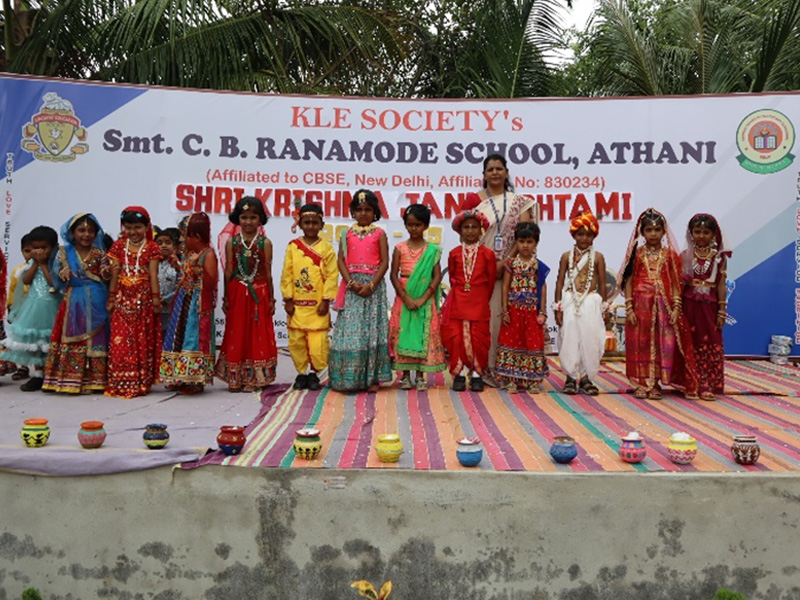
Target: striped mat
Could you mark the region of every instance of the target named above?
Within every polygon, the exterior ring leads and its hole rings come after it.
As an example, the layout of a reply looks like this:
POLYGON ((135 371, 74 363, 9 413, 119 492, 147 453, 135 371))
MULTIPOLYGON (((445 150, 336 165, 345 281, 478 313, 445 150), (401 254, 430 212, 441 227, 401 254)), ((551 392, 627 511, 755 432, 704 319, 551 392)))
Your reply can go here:
POLYGON ((726 361, 726 395, 715 402, 688 401, 667 391, 662 401, 635 399, 624 375, 624 363, 605 363, 596 383, 603 391, 596 397, 560 394, 564 377, 553 360, 550 375, 540 394, 511 394, 488 387, 484 393, 453 392, 442 374, 428 377, 432 386, 426 393, 386 387, 377 393, 344 394, 325 388, 316 392, 290 390, 285 386, 272 386, 263 396, 261 413, 246 429, 248 440, 241 455, 228 457, 214 450, 197 462, 183 465, 188 468, 209 464, 249 467, 364 468, 439 470, 480 470, 562 472, 679 471, 688 472, 771 471, 799 471, 800 463, 800 368, 775 366, 765 361, 726 361), (670 434, 682 430, 697 438, 699 453, 691 465, 677 465, 668 460, 666 446, 670 434), (735 434, 757 435, 762 449, 761 458, 755 466, 740 466, 731 459, 730 444, 735 434), (309 461, 296 457, 292 445, 296 430, 306 427, 320 428, 323 450, 316 459, 309 461), (643 462, 634 466, 621 461, 618 456, 620 437, 633 429, 642 433, 649 453, 643 462), (479 437, 484 447, 484 457, 478 468, 463 468, 456 460, 456 440, 465 437, 479 437), (405 449, 398 463, 380 463, 374 450, 379 434, 399 433, 405 449), (556 464, 548 454, 553 436, 568 435, 575 438, 579 454, 570 465, 556 464))

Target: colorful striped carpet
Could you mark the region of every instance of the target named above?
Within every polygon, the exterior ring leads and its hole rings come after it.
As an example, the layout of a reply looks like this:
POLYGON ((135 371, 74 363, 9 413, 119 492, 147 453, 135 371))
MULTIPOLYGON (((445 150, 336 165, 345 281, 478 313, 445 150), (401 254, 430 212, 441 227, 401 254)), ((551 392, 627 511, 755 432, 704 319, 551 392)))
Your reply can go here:
POLYGON ((606 363, 596 382, 602 393, 595 397, 562 394, 563 375, 552 360, 550 375, 540 394, 512 394, 489 388, 483 393, 453 392, 442 375, 428 377, 432 387, 425 392, 383 388, 379 393, 342 394, 326 388, 315 392, 290 390, 285 386, 274 386, 264 393, 260 415, 247 427, 248 442, 240 456, 227 457, 214 450, 196 463, 182 465, 189 468, 209 464, 249 467, 362 468, 441 470, 477 470, 566 472, 675 471, 692 472, 761 471, 800 471, 800 368, 780 367, 765 361, 727 361, 726 366, 726 395, 715 402, 688 401, 668 391, 661 401, 635 399, 624 375, 624 363, 606 363), (691 465, 677 465, 668 460, 666 446, 669 436, 679 430, 696 437, 700 451, 691 465), (730 444, 735 434, 756 434, 763 451, 757 465, 747 467, 736 464, 730 456, 730 444), (296 430, 305 427, 320 428, 323 450, 316 459, 309 461, 296 457, 292 445, 296 430), (620 437, 633 430, 641 432, 649 452, 642 464, 630 465, 618 459, 620 437), (464 468, 456 461, 456 440, 465 437, 479 437, 484 447, 484 457, 478 468, 464 468), (379 434, 399 433, 405 450, 397 464, 379 462, 374 448, 379 434), (574 438, 580 454, 570 465, 556 464, 548 454, 553 436, 568 435, 574 438))

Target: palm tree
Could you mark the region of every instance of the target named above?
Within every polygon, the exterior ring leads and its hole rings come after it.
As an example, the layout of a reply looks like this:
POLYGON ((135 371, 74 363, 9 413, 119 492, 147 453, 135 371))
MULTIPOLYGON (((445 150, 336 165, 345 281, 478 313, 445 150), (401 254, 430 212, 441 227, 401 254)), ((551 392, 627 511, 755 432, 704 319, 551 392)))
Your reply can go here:
POLYGON ((42 0, 37 6, 33 28, 16 50, 6 43, 7 69, 13 72, 136 83, 253 91, 296 92, 365 93, 366 89, 342 89, 342 81, 350 81, 341 73, 368 72, 364 85, 386 76, 386 65, 404 57, 410 41, 399 34, 392 15, 357 3, 265 0, 254 3, 228 0, 42 0))
POLYGON ((800 0, 672 0, 661 2, 650 0, 600 0, 594 26, 587 43, 588 51, 584 58, 596 65, 591 71, 593 87, 599 95, 646 95, 751 92, 797 89, 800 81, 796 66, 800 53, 800 0))

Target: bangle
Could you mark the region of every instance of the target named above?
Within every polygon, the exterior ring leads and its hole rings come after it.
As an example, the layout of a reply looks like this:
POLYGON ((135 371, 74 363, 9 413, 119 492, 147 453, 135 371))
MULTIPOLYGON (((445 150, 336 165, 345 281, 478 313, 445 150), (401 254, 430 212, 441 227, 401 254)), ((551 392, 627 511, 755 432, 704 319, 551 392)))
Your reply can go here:
POLYGON ((370 290, 374 292, 375 290, 375 286, 373 282, 371 282, 373 281, 369 282, 368 286, 370 289, 370 290))
POLYGON ((722 300, 718 301, 718 304, 724 306, 728 304, 727 300, 722 300))

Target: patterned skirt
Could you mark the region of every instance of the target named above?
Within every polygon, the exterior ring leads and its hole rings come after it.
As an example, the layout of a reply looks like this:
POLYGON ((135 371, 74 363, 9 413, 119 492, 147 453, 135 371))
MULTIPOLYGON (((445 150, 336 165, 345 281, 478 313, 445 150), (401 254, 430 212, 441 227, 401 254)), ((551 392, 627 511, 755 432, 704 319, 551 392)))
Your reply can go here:
POLYGON ((95 343, 95 338, 105 339, 106 335, 99 335, 87 340, 68 342, 62 341, 62 333, 68 306, 67 302, 62 302, 55 323, 44 370, 44 381, 42 389, 62 393, 76 394, 98 392, 102 392, 106 389, 107 377, 107 346, 95 343))
POLYGON ((499 334, 495 372, 499 378, 508 383, 526 384, 532 382, 538 382, 545 378, 549 371, 544 353, 544 332, 543 325, 537 322, 537 310, 509 305, 510 324, 501 326, 499 334))
MULTIPOLYGON (((388 348, 388 307, 385 282, 381 281, 369 297, 363 298, 348 290, 345 297, 345 308, 339 312, 333 331, 329 364, 330 388, 341 391, 351 391, 364 390, 371 386, 392 380, 392 376, 388 348)), ((360 283, 369 283, 373 278, 372 274, 354 273, 351 278, 360 283)))
POLYGON ((400 325, 403 303, 400 298, 396 297, 392 310, 389 327, 389 346, 392 359, 392 368, 396 370, 416 370, 422 372, 440 372, 446 369, 444 350, 442 343, 440 314, 438 308, 433 300, 430 319, 427 325, 428 347, 427 357, 418 358, 399 354, 396 349, 400 334, 400 325))
POLYGON ((199 306, 201 299, 199 290, 192 293, 181 287, 176 295, 172 305, 172 311, 163 344, 160 374, 161 382, 168 385, 204 385, 213 383, 214 367, 214 347, 215 333, 213 311, 201 312, 199 306))

